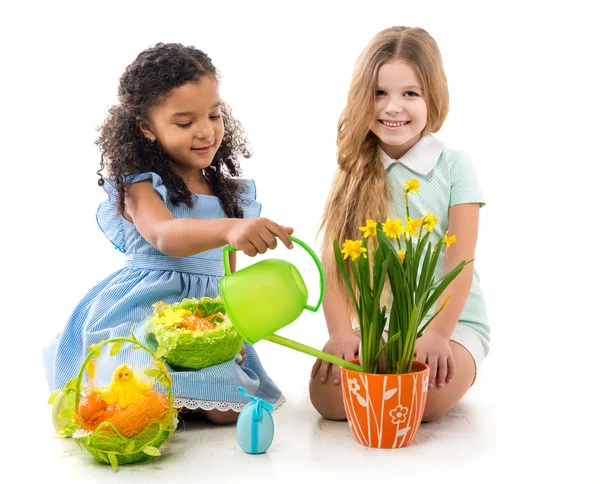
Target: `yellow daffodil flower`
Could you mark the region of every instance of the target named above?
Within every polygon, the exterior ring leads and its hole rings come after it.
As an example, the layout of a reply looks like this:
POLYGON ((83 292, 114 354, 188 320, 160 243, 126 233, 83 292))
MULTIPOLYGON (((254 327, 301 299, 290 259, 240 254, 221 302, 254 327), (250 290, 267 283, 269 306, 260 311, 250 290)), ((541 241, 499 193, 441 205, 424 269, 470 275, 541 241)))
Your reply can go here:
POLYGON ((402 263, 403 262, 404 262, 405 257, 405 253, 404 249, 402 249, 397 253, 402 263))
POLYGON ((417 231, 421 226, 423 221, 419 218, 414 219, 409 217, 405 217, 406 224, 407 224, 404 230, 406 232, 408 232, 411 237, 417 235, 417 231))
POLYGON ((424 216, 422 220, 423 228, 427 229, 430 233, 433 232, 433 228, 437 225, 438 221, 434 214, 431 214, 428 209, 427 212, 426 210, 427 214, 424 216))
POLYGON ((449 237, 448 236, 448 231, 446 231, 446 233, 442 241, 442 243, 446 244, 446 251, 450 246, 451 244, 457 242, 456 235, 453 235, 449 237))
POLYGON ((401 220, 398 218, 394 220, 388 217, 386 221, 382 227, 385 234, 389 237, 394 239, 399 238, 404 231, 404 228, 401 220))
POLYGON ((409 181, 405 180, 405 183, 404 188, 405 192, 410 193, 418 194, 419 192, 420 183, 418 180, 414 179, 410 179, 409 181))
POLYGON ((365 226, 359 228, 363 233, 363 237, 367 238, 371 236, 375 237, 376 235, 377 224, 374 220, 368 219, 365 226))
POLYGON ((174 326, 178 323, 182 322, 185 316, 191 314, 189 310, 181 309, 175 311, 171 308, 166 308, 162 317, 157 318, 157 322, 162 325, 166 327, 170 327, 174 326))
POLYGON ((366 256, 367 249, 362 246, 362 240, 351 241, 353 240, 346 240, 343 245, 341 252, 344 256, 344 260, 351 256, 352 261, 356 261, 362 253, 365 258, 366 256))

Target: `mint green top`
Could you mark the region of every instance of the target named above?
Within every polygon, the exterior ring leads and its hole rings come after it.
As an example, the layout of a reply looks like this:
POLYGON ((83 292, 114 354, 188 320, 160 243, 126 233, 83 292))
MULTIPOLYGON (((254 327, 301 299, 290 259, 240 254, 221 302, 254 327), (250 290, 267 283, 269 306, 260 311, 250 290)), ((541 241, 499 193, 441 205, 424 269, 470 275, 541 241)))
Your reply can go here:
MULTIPOLYGON (((389 215, 392 219, 401 218, 404 223, 406 211, 403 189, 406 180, 413 178, 420 182, 419 194, 409 194, 409 206, 411 217, 416 218, 426 215, 426 209, 435 215, 439 221, 429 239, 433 245, 448 231, 448 216, 449 208, 457 204, 479 203, 482 208, 485 204, 484 197, 479 185, 474 168, 466 152, 450 150, 434 137, 430 135, 423 138, 399 160, 392 160, 380 149, 381 162, 386 166, 391 196, 389 215)), ((469 295, 459 319, 458 323, 470 327, 489 341, 490 337, 485 300, 480 285, 479 275, 475 265, 473 280, 469 295)), ((443 276, 444 260, 442 251, 436 270, 436 279, 443 276)), ((434 313, 435 305, 427 315, 426 320, 434 313)))

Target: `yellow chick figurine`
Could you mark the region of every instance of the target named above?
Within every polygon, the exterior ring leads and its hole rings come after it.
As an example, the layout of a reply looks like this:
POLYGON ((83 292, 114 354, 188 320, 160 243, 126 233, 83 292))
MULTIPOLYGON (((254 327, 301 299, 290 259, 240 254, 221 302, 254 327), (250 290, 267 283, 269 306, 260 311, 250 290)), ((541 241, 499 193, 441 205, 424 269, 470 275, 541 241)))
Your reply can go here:
POLYGON ((107 404, 117 404, 122 408, 126 407, 136 401, 144 397, 144 393, 152 387, 150 383, 138 381, 135 377, 132 368, 126 364, 122 364, 114 370, 112 380, 109 386, 102 389, 101 397, 107 404))

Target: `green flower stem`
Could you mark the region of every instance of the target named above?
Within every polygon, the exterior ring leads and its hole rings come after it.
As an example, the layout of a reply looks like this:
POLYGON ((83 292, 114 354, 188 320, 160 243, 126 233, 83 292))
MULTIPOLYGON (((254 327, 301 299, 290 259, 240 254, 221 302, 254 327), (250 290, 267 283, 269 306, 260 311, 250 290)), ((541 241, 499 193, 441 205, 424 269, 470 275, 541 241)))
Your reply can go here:
POLYGON ((270 335, 264 338, 264 339, 281 345, 316 357, 320 359, 339 366, 349 370, 361 372, 363 371, 362 367, 358 365, 322 351, 313 348, 275 334, 270 335))

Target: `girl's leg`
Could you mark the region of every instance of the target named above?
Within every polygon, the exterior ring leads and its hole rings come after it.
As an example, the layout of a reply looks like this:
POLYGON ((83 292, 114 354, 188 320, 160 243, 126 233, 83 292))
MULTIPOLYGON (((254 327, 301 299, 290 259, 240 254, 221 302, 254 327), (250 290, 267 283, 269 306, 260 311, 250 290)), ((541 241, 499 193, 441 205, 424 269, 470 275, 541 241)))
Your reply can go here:
POLYGON ((428 389, 427 401, 422 421, 427 422, 434 420, 445 413, 451 408, 463 397, 474 381, 475 377, 476 369, 475 361, 469 351, 463 346, 456 342, 451 340, 450 343, 455 364, 456 372, 454 377, 450 383, 440 388, 435 386, 428 389))
POLYGON ((325 418, 331 420, 347 420, 343 403, 342 389, 341 384, 334 384, 331 366, 330 366, 327 377, 327 381, 323 384, 320 380, 320 373, 310 379, 309 386, 309 392, 311 401, 316 410, 325 418))
MULTIPOLYGON (((226 411, 221 411, 217 409, 211 410, 198 410, 198 414, 204 418, 215 424, 224 425, 231 424, 236 422, 240 413, 232 410, 226 411)), ((236 363, 240 366, 242 366, 246 359, 246 349, 243 345, 240 351, 241 356, 241 360, 236 363)))
MULTIPOLYGON (((327 379, 325 383, 321 383, 320 378, 320 373, 318 372, 315 377, 311 378, 309 384, 309 392, 311 401, 314 407, 324 419, 333 420, 347 420, 344 407, 341 383, 335 384, 333 382, 332 366, 330 366, 327 375, 327 379)), ((360 330, 354 330, 355 334, 360 338, 360 330)))
POLYGON ((217 409, 211 410, 198 410, 198 413, 203 417, 215 424, 223 425, 230 424, 237 422, 238 417, 240 413, 233 410, 226 411, 222 411, 217 409))
MULTIPOLYGON (((431 421, 447 412, 451 408, 463 397, 474 381, 476 368, 474 359, 468 350, 451 339, 450 343, 456 368, 456 373, 452 381, 441 388, 434 387, 428 389, 427 401, 422 421, 426 422, 431 421)), ((316 410, 325 418, 331 420, 347 420, 344 408, 341 385, 334 385, 330 366, 326 383, 321 383, 319 374, 310 380, 309 385, 310 399, 316 410)))

